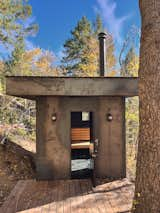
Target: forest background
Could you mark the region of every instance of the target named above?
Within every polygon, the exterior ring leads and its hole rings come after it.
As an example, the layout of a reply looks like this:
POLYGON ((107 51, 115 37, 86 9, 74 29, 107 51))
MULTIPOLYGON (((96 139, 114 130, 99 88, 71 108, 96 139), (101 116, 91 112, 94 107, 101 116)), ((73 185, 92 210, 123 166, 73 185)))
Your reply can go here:
MULTIPOLYGON (((55 55, 51 51, 42 49, 41 47, 35 47, 29 50, 26 43, 27 37, 36 36, 39 30, 38 23, 31 22, 26 24, 27 20, 32 17, 32 7, 27 1, 21 0, 14 1, 8 0, 0 1, 0 45, 4 46, 8 51, 8 56, 3 58, 3 52, 0 52, 1 57, 0 64, 0 149, 2 153, 4 150, 4 146, 10 141, 18 145, 31 152, 35 153, 35 142, 36 138, 35 133, 36 122, 35 111, 35 102, 33 101, 7 96, 5 94, 5 75, 46 76, 80 76, 84 77, 89 76, 99 76, 99 52, 98 33, 102 32, 102 31, 107 33, 106 51, 107 53, 106 76, 115 77, 113 76, 126 77, 138 77, 139 61, 139 44, 140 30, 135 26, 131 26, 129 31, 124 40, 121 47, 118 51, 119 55, 115 54, 115 45, 114 36, 105 28, 100 14, 97 14, 94 21, 90 21, 86 16, 81 17, 81 18, 73 29, 71 29, 70 37, 66 39, 63 45, 63 54, 61 58, 58 58, 58 63, 55 55)), ((127 169, 128 175, 133 181, 135 177, 135 172, 136 158, 138 139, 139 120, 138 103, 138 97, 126 99, 126 133, 127 155, 127 169)), ((12 161, 12 174, 16 173, 17 167, 12 161)), ((3 197, 3 191, 0 195, 3 197)))

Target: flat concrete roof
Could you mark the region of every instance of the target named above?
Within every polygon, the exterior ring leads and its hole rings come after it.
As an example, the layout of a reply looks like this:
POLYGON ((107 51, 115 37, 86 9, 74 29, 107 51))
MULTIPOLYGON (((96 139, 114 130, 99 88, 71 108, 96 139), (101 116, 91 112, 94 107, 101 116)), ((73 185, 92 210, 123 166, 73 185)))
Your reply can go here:
POLYGON ((9 95, 26 98, 32 99, 36 99, 37 96, 94 96, 122 96, 127 97, 138 96, 138 78, 132 77, 54 77, 24 76, 6 76, 6 94, 9 95))

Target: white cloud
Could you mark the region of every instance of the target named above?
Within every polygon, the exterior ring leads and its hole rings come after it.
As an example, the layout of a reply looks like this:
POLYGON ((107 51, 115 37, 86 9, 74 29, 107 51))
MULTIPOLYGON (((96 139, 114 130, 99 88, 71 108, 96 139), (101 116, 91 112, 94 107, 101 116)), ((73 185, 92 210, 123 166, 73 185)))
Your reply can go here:
POLYGON ((96 8, 102 16, 104 23, 105 26, 113 36, 116 41, 120 44, 122 41, 122 33, 124 24, 126 20, 130 17, 129 15, 125 15, 121 17, 117 17, 116 14, 117 2, 116 4, 115 0, 97 0, 98 6, 98 8, 96 8))

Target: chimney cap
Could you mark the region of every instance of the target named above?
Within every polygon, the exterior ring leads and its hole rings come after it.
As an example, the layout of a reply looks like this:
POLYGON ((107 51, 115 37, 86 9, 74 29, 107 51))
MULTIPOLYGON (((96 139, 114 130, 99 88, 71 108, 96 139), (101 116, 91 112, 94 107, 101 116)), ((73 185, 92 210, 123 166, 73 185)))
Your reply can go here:
POLYGON ((98 38, 101 39, 101 38, 106 39, 107 35, 105 32, 101 32, 98 34, 98 38))

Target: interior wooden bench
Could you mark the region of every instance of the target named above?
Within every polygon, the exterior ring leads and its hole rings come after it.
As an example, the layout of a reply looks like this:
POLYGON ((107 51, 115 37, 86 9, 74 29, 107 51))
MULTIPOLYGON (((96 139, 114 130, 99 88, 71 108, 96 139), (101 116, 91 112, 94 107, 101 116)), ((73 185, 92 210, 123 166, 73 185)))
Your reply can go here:
POLYGON ((72 149, 92 149, 93 145, 91 142, 90 129, 91 128, 72 128, 71 131, 71 145, 72 149))

